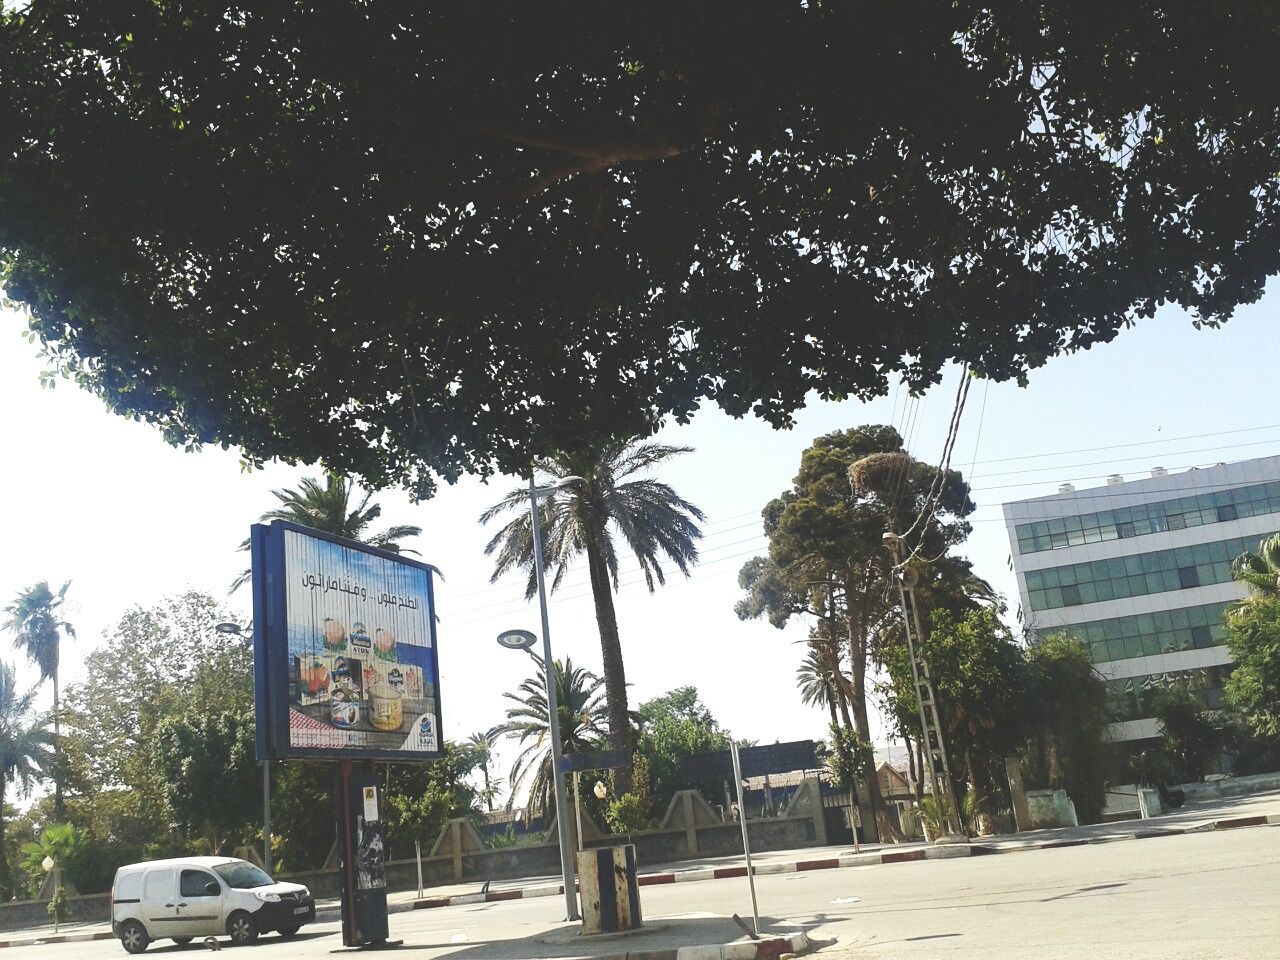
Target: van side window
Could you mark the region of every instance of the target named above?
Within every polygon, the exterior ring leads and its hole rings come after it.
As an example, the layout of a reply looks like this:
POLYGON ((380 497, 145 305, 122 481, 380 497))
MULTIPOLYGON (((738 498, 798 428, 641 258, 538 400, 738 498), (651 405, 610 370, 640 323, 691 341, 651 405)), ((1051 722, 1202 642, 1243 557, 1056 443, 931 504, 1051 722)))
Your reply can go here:
POLYGON ((117 901, 126 900, 137 900, 141 897, 142 887, 142 876, 140 872, 123 875, 120 879, 114 896, 117 901))
POLYGON ((149 900, 165 900, 173 897, 173 871, 166 869, 147 871, 144 883, 144 897, 149 900))
POLYGON ((185 869, 180 872, 180 893, 183 898, 214 896, 205 890, 209 883, 218 883, 212 875, 203 871, 185 869))

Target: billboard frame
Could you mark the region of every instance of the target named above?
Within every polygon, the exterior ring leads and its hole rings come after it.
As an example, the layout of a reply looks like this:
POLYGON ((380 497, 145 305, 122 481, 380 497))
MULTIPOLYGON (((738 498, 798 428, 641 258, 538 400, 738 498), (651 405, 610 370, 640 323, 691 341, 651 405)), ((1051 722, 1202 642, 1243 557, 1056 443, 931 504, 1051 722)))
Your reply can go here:
POLYGON ((254 656, 256 751, 259 762, 282 759, 362 760, 410 763, 433 761, 445 755, 442 719, 442 705, 434 595, 434 578, 439 572, 436 566, 396 553, 287 521, 275 520, 270 524, 253 524, 249 535, 253 578, 253 644, 254 656), (426 619, 435 691, 435 726, 439 748, 435 751, 413 751, 355 748, 291 747, 289 738, 288 641, 285 572, 285 532, 292 532, 426 572, 426 619))

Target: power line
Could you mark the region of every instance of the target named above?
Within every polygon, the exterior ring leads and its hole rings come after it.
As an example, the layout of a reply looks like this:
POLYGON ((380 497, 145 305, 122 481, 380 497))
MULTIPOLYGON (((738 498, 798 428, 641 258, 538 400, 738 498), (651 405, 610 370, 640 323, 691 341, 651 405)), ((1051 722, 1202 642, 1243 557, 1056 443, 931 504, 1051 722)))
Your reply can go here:
POLYGON ((1240 428, 1193 435, 1187 435, 1143 441, 1133 441, 1103 446, 1037 453, 974 462, 976 463, 989 464, 1081 453, 1096 452, 1106 450, 1128 448, 1155 444, 1233 435, 1239 433, 1254 432, 1263 430, 1280 429, 1280 424, 1240 428))
MULTIPOLYGON (((1047 472, 1118 463, 1149 459, 1149 453, 1135 456, 1115 458, 1104 460, 1036 468, 1030 468, 986 474, 971 477, 970 479, 983 479, 1024 474, 1034 472, 1047 472)), ((1170 457, 1264 445, 1280 443, 1280 437, 1263 440, 1164 453, 1170 457)))

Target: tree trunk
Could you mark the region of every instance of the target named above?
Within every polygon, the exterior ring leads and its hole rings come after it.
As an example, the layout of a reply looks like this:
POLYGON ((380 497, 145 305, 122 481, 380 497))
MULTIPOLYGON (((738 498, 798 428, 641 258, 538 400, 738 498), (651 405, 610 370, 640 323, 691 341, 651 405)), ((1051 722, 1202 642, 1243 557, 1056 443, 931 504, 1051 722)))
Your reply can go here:
POLYGON ((4 817, 5 790, 6 784, 4 777, 0 775, 0 898, 8 902, 13 896, 14 892, 11 880, 10 867, 6 853, 6 839, 5 835, 6 825, 4 817))
MULTIPOLYGON (((844 581, 844 590, 852 680, 850 693, 858 736, 870 747, 871 741, 866 702, 865 683, 866 679, 867 651, 865 617, 867 593, 855 591, 851 574, 844 581), (854 611, 854 597, 864 598, 860 610, 854 611)), ((874 772, 874 753, 871 758, 872 770, 867 779, 870 807, 879 824, 883 803, 878 780, 874 772)))
POLYGON ((54 786, 54 797, 53 818, 57 823, 65 822, 65 811, 63 795, 63 770, 61 750, 60 721, 60 694, 58 672, 56 664, 52 674, 53 692, 53 736, 54 768, 53 772, 54 786))
POLYGON ((837 711, 836 700, 837 692, 833 689, 827 691, 827 705, 830 716, 830 724, 833 731, 839 727, 839 717, 837 711))
MULTIPOLYGON (((607 567, 596 540, 589 538, 586 547, 591 583, 600 638, 609 730, 610 749, 624 750, 632 746, 624 664, 612 594, 612 587, 607 567)), ((620 768, 615 775, 615 789, 618 794, 629 792, 631 785, 631 768, 620 768)))

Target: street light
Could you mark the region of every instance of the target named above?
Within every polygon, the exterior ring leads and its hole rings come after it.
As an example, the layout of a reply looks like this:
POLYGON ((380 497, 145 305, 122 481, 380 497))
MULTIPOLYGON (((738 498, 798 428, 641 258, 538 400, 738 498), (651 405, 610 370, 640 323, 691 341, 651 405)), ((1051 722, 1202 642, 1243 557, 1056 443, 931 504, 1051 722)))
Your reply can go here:
MULTIPOLYGON (((46 855, 42 860, 41 865, 46 875, 56 868, 56 862, 50 855, 46 855)), ((61 903, 53 911, 55 934, 59 933, 59 915, 61 912, 61 903)), ((59 875, 55 873, 54 878, 54 888, 51 896, 57 901, 61 879, 59 875)))
MULTIPOLYGON (((263 833, 264 837, 263 858, 263 867, 268 874, 272 874, 271 825, 270 759, 266 758, 262 763, 263 771, 263 833)), ((215 625, 215 630, 219 635, 235 636, 248 643, 252 638, 252 628, 248 634, 239 624, 228 622, 220 622, 215 625)))
POLYGON ((579 476, 562 477, 552 485, 537 487, 531 473, 529 480, 529 497, 534 553, 534 563, 542 626, 543 655, 540 659, 530 650, 536 639, 529 631, 506 631, 498 637, 498 642, 507 649, 525 650, 542 665, 546 685, 552 752, 552 772, 557 811, 557 826, 567 918, 572 921, 580 919, 577 901, 567 819, 567 804, 563 777, 560 770, 561 753, 555 668, 551 647, 538 502, 538 498, 573 484, 586 482, 579 476))

